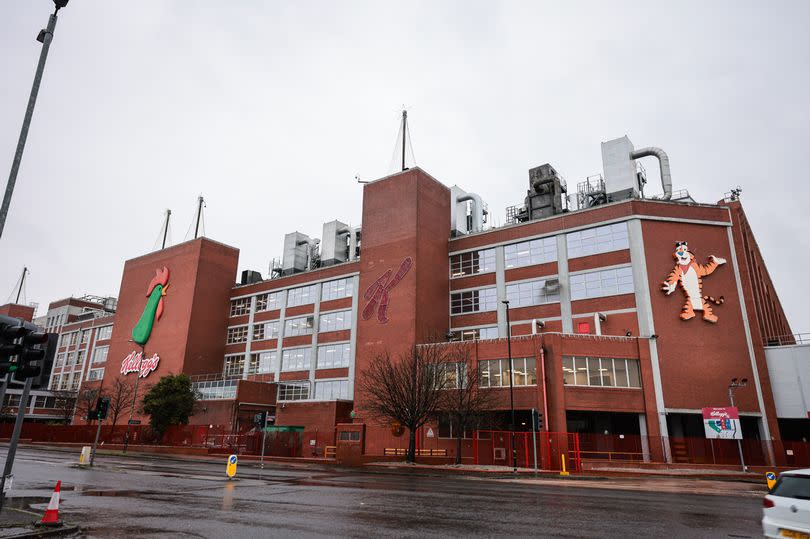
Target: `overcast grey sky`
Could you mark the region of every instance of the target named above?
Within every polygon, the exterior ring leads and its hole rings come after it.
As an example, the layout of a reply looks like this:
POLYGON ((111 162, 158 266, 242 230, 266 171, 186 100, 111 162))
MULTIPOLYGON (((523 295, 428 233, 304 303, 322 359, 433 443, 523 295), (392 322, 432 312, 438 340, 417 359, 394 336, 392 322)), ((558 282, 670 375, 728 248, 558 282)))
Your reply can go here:
MULTIPOLYGON (((41 304, 73 294, 116 295, 124 262, 153 248, 166 207, 173 210, 172 240, 182 241, 191 222, 198 194, 206 196, 206 236, 240 248, 240 267, 267 272, 268 260, 281 254, 284 233, 296 230, 319 237, 322 223, 334 219, 359 224, 362 191, 353 176, 372 179, 388 174, 402 104, 408 109, 416 163, 442 182, 482 194, 496 223, 503 223, 505 206, 521 202, 528 185, 527 169, 549 161, 566 177, 572 190, 586 176, 601 172, 600 142, 627 134, 637 146, 661 146, 670 155, 675 189, 688 189, 697 201, 715 202, 734 186, 743 186, 742 200, 794 331, 810 331, 807 276, 810 264, 808 163, 810 136, 810 2, 321 2, 72 0, 60 15, 9 218, 0 246, 0 304, 11 292, 24 264, 31 269, 26 298, 41 304)), ((35 38, 53 8, 50 0, 6 0, 0 5, 0 179, 5 186, 40 48, 35 38)), ((660 185, 653 170, 650 185, 660 185)))

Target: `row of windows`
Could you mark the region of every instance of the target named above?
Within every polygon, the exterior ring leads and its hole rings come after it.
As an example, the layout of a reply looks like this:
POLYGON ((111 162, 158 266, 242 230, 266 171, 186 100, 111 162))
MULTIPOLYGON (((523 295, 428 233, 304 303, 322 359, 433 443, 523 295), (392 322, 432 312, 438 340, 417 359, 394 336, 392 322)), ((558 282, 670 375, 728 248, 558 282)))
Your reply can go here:
MULTIPOLYGON (((351 348, 349 343, 343 343, 317 346, 317 369, 348 368, 351 361, 351 348)), ((311 348, 303 348, 286 349, 282 351, 282 371, 288 372, 293 371, 309 370, 311 366, 311 348)), ((277 351, 265 351, 251 354, 248 369, 248 375, 270 373, 275 372, 277 361, 277 351)), ((223 374, 227 377, 241 377, 244 372, 244 354, 226 356, 224 361, 223 374)))
MULTIPOLYGON (((479 383, 480 387, 509 387, 509 359, 496 359, 498 360, 479 361, 479 383)), ((512 382, 513 386, 527 386, 536 385, 537 381, 536 376, 536 362, 534 358, 513 358, 512 362, 514 371, 512 382)))
POLYGON ((622 387, 641 388, 638 360, 632 359, 587 357, 563 357, 563 366, 564 383, 568 385, 607 387, 622 387))
POLYGON ((498 328, 494 326, 490 327, 486 327, 465 329, 452 331, 450 341, 470 341, 474 340, 497 339, 498 337, 498 328))
POLYGON ((482 250, 473 251, 452 256, 450 262, 451 277, 458 277, 462 276, 495 271, 496 267, 495 249, 490 248, 482 250))
MULTIPOLYGON (((321 284, 321 301, 326 301, 348 297, 352 297, 354 289, 354 280, 351 276, 326 282, 321 284)), ((288 290, 287 295, 287 307, 310 304, 315 303, 317 285, 309 285, 288 290)), ((282 305, 282 298, 283 292, 270 292, 256 296, 256 312, 260 312, 280 309, 282 305)), ((230 317, 250 314, 251 297, 230 300, 230 317)))
POLYGON ((519 307, 546 304, 560 301, 559 290, 559 282, 556 278, 549 280, 539 280, 506 285, 506 296, 511 308, 519 307))
POLYGON ((634 293, 634 284, 632 272, 632 268, 628 266, 620 268, 594 271, 581 274, 571 275, 570 280, 571 300, 576 300, 630 293, 634 293))
POLYGON ((321 301, 325 301, 350 297, 353 295, 354 279, 350 277, 327 282, 322 284, 321 301))
MULTIPOLYGON (((33 402, 35 408, 53 409, 57 407, 57 398, 52 396, 36 395, 31 395, 28 399, 28 404, 26 408, 30 407, 33 402)), ((4 407, 18 407, 21 401, 21 395, 17 394, 9 394, 7 393, 4 399, 4 407)))
MULTIPOLYGON (((629 248, 628 226, 623 222, 583 230, 566 234, 569 259, 596 254, 620 250, 629 248)), ((550 236, 504 246, 504 262, 507 269, 557 261, 556 237, 550 236)), ((451 278, 495 271, 496 267, 494 247, 453 255, 450 259, 451 278)))
POLYGON ((319 320, 319 332, 326 332, 351 329, 351 311, 345 310, 320 315, 319 320))
POLYGON ((310 385, 308 381, 302 382, 287 382, 279 385, 278 388, 277 401, 286 401, 305 400, 309 398, 309 393, 310 385))
MULTIPOLYGON (((630 293, 634 293, 634 284, 631 266, 593 271, 570 276, 571 300, 578 300, 630 293)), ((510 303, 510 308, 546 304, 560 301, 558 279, 545 279, 506 285, 506 297, 510 303)), ((451 293, 451 315, 492 311, 497 310, 497 289, 492 287, 482 289, 451 293)))
POLYGON ((263 323, 258 323, 253 326, 253 340, 255 341, 279 338, 279 321, 277 320, 263 323))
POLYGON ((211 400, 234 399, 236 396, 238 380, 219 380, 214 381, 195 382, 192 387, 199 395, 199 400, 211 400))
POLYGON ((452 293, 451 296, 451 314, 458 314, 480 312, 493 311, 497 309, 497 291, 495 287, 476 290, 452 293))
POLYGON ((80 379, 80 372, 74 372, 60 375, 53 375, 51 382, 51 388, 54 390, 78 390, 80 379))
MULTIPOLYGON (((333 331, 351 329, 351 311, 347 310, 322 314, 319 318, 319 327, 321 333, 333 331)), ((284 336, 288 337, 313 334, 315 318, 311 315, 300 317, 285 319, 284 336)), ((254 325, 253 340, 263 340, 279 338, 279 320, 254 325)), ((248 326, 228 327, 226 339, 226 344, 236 344, 246 342, 248 334, 248 326)))
POLYGON ((504 247, 505 268, 507 269, 556 261, 557 256, 556 238, 552 237, 543 238, 526 241, 510 245, 504 247))
MULTIPOLYGON (((342 399, 349 400, 352 398, 349 392, 349 384, 348 380, 329 380, 315 382, 314 400, 331 400, 342 399)), ((310 398, 310 381, 296 381, 279 384, 277 401, 287 401, 306 400, 310 398)))

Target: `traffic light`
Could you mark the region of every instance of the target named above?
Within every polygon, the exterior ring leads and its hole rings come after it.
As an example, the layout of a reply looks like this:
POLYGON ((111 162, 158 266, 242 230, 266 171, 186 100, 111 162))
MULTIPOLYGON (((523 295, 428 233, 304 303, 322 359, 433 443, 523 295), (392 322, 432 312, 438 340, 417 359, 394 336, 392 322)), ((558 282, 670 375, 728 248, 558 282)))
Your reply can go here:
POLYGON ((544 420, 543 414, 539 413, 539 411, 535 409, 532 409, 532 419, 534 431, 538 432, 542 430, 543 426, 544 420))
POLYGON ((97 401, 95 411, 97 415, 97 420, 102 420, 106 419, 108 413, 110 402, 110 397, 100 397, 97 401))
POLYGON ((49 338, 48 334, 39 332, 36 325, 16 318, 0 315, 0 375, 12 373, 19 379, 33 378, 39 375, 41 371, 41 366, 32 364, 42 360, 45 356, 46 350, 41 346, 48 342, 49 338))
POLYGON ((267 420, 267 412, 263 411, 255 414, 253 421, 257 428, 264 428, 266 424, 267 420))

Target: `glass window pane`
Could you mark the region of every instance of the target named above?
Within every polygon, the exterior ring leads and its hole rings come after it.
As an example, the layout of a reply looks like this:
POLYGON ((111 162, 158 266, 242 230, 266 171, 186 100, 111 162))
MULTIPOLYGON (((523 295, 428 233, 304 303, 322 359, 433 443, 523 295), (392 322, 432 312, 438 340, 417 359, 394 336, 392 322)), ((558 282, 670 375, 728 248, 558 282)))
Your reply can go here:
POLYGON ((639 365, 637 360, 627 360, 627 366, 629 383, 629 387, 641 388, 639 369, 639 365))
POLYGON ((587 360, 588 374, 589 378, 588 385, 593 386, 601 386, 602 384, 600 372, 600 366, 599 359, 590 357, 587 360))
POLYGON ((600 358, 600 371, 602 375, 602 382, 604 386, 609 387, 615 387, 613 372, 613 360, 609 358, 600 358))
POLYGON ((575 385, 574 368, 574 357, 564 357, 562 362, 563 366, 563 370, 564 384, 569 385, 575 385))
POLYGON ((617 387, 628 387, 628 381, 626 365, 626 359, 613 359, 617 387))

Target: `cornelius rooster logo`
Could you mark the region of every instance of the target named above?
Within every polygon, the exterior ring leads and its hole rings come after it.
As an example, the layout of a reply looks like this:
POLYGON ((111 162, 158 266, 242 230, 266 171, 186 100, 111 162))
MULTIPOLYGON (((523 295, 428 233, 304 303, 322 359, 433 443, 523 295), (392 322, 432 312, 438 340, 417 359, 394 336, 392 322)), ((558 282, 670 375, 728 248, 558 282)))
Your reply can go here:
POLYGON ((132 340, 143 347, 149 340, 155 321, 161 318, 164 308, 164 298, 168 287, 169 275, 169 271, 165 266, 161 269, 157 269, 156 274, 147 287, 146 295, 148 298, 146 306, 138 322, 132 330, 132 340))
POLYGON ((712 274, 719 266, 726 263, 725 259, 710 255, 708 264, 698 264, 694 254, 689 250, 687 241, 676 242, 676 248, 673 256, 676 261, 676 265, 662 285, 662 290, 668 295, 672 294, 679 283, 686 297, 680 318, 685 321, 694 318, 697 311, 702 311, 704 320, 711 323, 716 323, 719 318, 712 313, 711 304, 721 305, 725 299, 721 296, 717 299, 707 295, 702 295, 702 277, 712 274))

